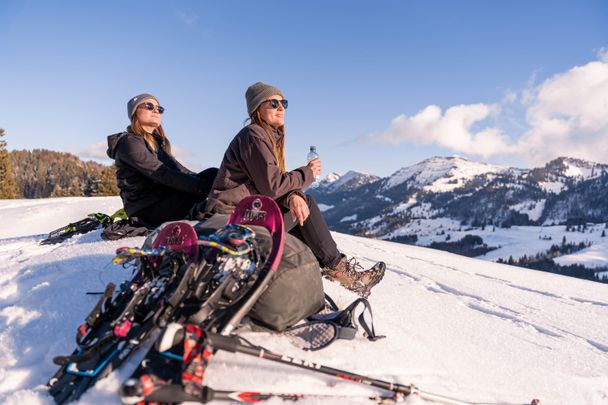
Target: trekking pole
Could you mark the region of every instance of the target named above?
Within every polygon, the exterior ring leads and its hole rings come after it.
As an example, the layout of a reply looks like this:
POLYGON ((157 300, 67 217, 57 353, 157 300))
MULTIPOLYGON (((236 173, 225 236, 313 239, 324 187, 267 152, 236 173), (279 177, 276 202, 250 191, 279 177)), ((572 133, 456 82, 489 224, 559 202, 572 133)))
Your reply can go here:
POLYGON ((274 399, 280 399, 293 402, 298 400, 315 399, 335 399, 339 398, 345 401, 362 398, 366 398, 378 404, 387 405, 391 405, 403 401, 403 397, 395 396, 342 395, 338 394, 288 393, 277 393, 250 391, 215 390, 207 386, 203 387, 202 392, 197 396, 187 394, 179 384, 168 384, 156 387, 152 393, 145 397, 145 401, 156 402, 169 402, 208 403, 212 401, 235 401, 243 403, 254 403, 274 399))
POLYGON ((257 391, 239 391, 213 390, 209 387, 204 387, 208 392, 212 400, 223 400, 236 401, 246 403, 250 403, 259 402, 276 398, 286 401, 293 401, 312 399, 341 399, 346 401, 365 397, 377 404, 388 405, 403 401, 402 397, 388 396, 364 396, 331 394, 285 393, 255 392, 257 391))
POLYGON ((407 396, 412 393, 412 386, 388 382, 330 367, 284 355, 278 354, 268 351, 261 347, 244 345, 240 343, 238 338, 206 332, 206 342, 216 349, 227 351, 234 353, 241 353, 269 360, 310 370, 333 376, 339 378, 371 386, 407 396))
POLYGON ((285 355, 274 353, 259 346, 240 344, 240 339, 236 337, 225 336, 213 333, 206 332, 206 342, 215 349, 222 350, 234 353, 240 353, 260 358, 317 372, 350 381, 382 389, 393 392, 396 401, 410 395, 415 395, 425 400, 441 403, 448 405, 537 405, 541 403, 538 399, 534 399, 530 402, 526 404, 516 404, 500 402, 489 403, 464 401, 436 394, 421 391, 416 387, 412 385, 406 385, 389 382, 322 365, 304 360, 285 355))

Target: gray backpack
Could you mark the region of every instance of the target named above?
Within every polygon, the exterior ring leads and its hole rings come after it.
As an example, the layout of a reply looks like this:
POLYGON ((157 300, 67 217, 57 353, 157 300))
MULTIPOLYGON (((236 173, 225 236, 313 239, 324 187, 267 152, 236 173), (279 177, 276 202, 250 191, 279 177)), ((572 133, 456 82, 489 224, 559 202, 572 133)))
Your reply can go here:
MULTIPOLYGON (((324 307, 324 296, 322 280, 318 262, 308 247, 297 238, 289 234, 285 234, 285 241, 283 255, 279 269, 268 288, 261 296, 248 315, 253 322, 263 327, 279 332, 316 313, 324 307)), ((211 234, 226 223, 228 216, 217 214, 193 226, 199 235, 211 234)), ((266 252, 270 251, 271 244, 270 235, 266 229, 254 226, 253 228, 256 233, 256 239, 261 249, 266 252)))

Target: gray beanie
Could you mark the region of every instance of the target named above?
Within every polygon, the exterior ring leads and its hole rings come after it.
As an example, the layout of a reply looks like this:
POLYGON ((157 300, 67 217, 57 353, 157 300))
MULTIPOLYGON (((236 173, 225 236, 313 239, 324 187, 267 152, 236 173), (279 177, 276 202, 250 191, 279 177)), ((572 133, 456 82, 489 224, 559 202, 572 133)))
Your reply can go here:
POLYGON ((282 91, 278 88, 261 82, 258 82, 248 87, 245 96, 247 104, 248 115, 251 116, 253 113, 260 105, 263 102, 273 95, 279 95, 284 98, 282 91))
POLYGON ((154 99, 158 104, 159 102, 153 95, 146 93, 142 93, 130 99, 127 104, 127 111, 129 119, 131 120, 138 106, 142 104, 148 99, 154 99))

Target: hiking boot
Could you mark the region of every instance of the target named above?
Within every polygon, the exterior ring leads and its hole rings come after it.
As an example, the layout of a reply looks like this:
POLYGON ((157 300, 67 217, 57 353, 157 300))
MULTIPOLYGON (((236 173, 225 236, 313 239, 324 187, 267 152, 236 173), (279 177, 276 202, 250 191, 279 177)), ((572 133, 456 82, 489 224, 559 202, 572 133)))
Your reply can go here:
POLYGON ((380 282, 383 278, 386 266, 384 262, 377 262, 371 269, 364 271, 357 271, 357 268, 363 268, 353 257, 349 261, 344 255, 339 263, 333 268, 324 268, 321 275, 330 280, 339 282, 345 288, 354 292, 363 298, 367 298, 371 292, 371 288, 380 282))

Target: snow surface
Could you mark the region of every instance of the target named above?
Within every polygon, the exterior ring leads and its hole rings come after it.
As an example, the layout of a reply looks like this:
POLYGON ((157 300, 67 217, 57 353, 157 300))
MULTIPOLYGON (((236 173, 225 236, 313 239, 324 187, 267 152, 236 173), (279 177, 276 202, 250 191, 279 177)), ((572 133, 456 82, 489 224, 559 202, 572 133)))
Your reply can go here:
POLYGON ((565 159, 563 164, 567 167, 564 171, 564 175, 568 177, 576 178, 577 177, 583 180, 585 180, 601 176, 601 170, 595 168, 596 164, 579 160, 573 159, 565 159))
POLYGON ((321 212, 324 212, 334 208, 334 205, 331 205, 319 203, 318 206, 321 212))
POLYGON ((339 180, 342 176, 342 174, 335 172, 331 172, 326 176, 318 181, 313 182, 309 188, 310 189, 312 189, 322 187, 326 187, 330 185, 339 180))
MULTIPOLYGON (((480 236, 487 245, 498 248, 477 258, 495 261, 499 259, 507 260, 511 256, 516 259, 526 255, 530 256, 539 253, 544 253, 554 245, 560 245, 565 236, 567 243, 592 243, 590 247, 569 255, 557 257, 553 260, 561 265, 578 264, 591 268, 608 266, 608 237, 601 237, 603 232, 608 233, 604 224, 589 224, 585 232, 573 231, 567 233, 565 225, 547 226, 514 226, 510 228, 502 228, 487 226, 483 229, 462 227, 461 222, 445 217, 435 218, 417 218, 381 237, 386 240, 399 236, 414 235, 418 237, 416 244, 420 246, 428 246, 434 242, 443 242, 449 237, 449 241, 455 242, 469 234, 480 236)), ((536 202, 536 208, 545 202, 536 202)), ((528 212, 534 214, 534 210, 528 212)))
POLYGON ((508 170, 510 169, 506 167, 471 161, 457 157, 448 158, 438 157, 435 157, 425 160, 417 164, 407 167, 401 169, 389 177, 384 185, 384 189, 390 189, 411 179, 413 180, 415 185, 422 186, 424 190, 432 192, 447 192, 463 186, 469 180, 475 176, 487 173, 496 173, 508 170))
MULTIPOLYGON (((540 398, 542 404, 607 404, 608 397, 608 285, 478 260, 429 249, 332 233, 344 254, 356 256, 365 267, 380 259, 387 263, 387 274, 371 295, 376 331, 388 338, 372 343, 360 336, 351 341, 339 341, 319 352, 307 353, 294 348, 284 337, 262 333, 247 333, 246 337, 273 350, 326 365, 404 384, 415 383, 421 390, 479 402, 529 403, 532 398, 540 398)), ((110 242, 101 241, 99 231, 75 237, 59 245, 39 246, 42 234, 93 211, 109 212, 117 208, 117 198, 99 199, 72 198, 29 201, 0 201, 0 264, 0 402, 11 404, 52 404, 44 384, 56 369, 51 360, 53 356, 73 350, 75 331, 98 298, 84 294, 88 291, 101 291, 108 282, 118 282, 129 277, 121 267, 110 264, 116 247, 141 245, 143 237, 110 242)), ((369 403, 365 396, 379 392, 375 389, 303 370, 241 355, 220 352, 213 359, 205 375, 206 381, 212 388, 354 395, 360 397, 302 401, 306 403, 369 403)), ((144 351, 140 351, 121 369, 100 382, 83 396, 79 404, 118 404, 117 388, 134 368, 144 351)), ((326 289, 343 307, 357 296, 324 279, 326 289)), ((406 403, 425 404, 421 399, 412 397, 406 403)))
POLYGON ((554 194, 558 194, 562 191, 563 191, 566 186, 563 182, 555 181, 551 182, 539 182, 539 185, 544 191, 554 193, 554 194))
POLYGON ((353 215, 343 217, 340 221, 341 222, 347 222, 356 221, 358 216, 357 214, 353 214, 353 215))
POLYGON ((378 179, 377 176, 366 173, 351 170, 343 175, 336 172, 333 172, 329 174, 324 178, 319 181, 316 181, 308 188, 313 189, 317 188, 319 189, 323 189, 327 192, 334 192, 347 185, 349 186, 349 189, 355 188, 374 181, 378 179))
POLYGON ((510 209, 520 213, 521 214, 527 214, 531 221, 537 221, 542 214, 545 206, 546 201, 547 200, 543 199, 539 201, 525 201, 521 203, 513 205, 509 207, 510 209))

